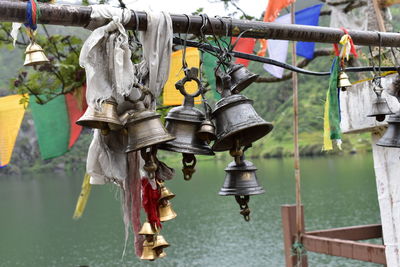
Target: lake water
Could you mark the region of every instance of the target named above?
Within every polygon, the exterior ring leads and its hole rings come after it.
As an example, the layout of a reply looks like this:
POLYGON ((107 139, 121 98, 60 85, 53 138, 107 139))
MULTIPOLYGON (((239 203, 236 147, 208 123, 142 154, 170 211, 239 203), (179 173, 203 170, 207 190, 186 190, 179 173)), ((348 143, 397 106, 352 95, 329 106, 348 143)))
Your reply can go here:
MULTIPOLYGON (((171 246, 165 250, 168 256, 153 262, 140 262, 134 255, 131 242, 126 257, 121 261, 124 239, 124 233, 118 191, 114 185, 94 186, 84 216, 78 221, 71 220, 84 171, 65 174, 33 174, 20 177, 0 177, 0 266, 78 266, 82 265, 95 266, 284 266, 283 245, 280 211, 280 205, 294 203, 295 199, 294 192, 293 163, 292 159, 253 160, 258 169, 258 177, 266 190, 265 194, 252 197, 250 202, 251 220, 248 224, 242 218, 233 197, 220 197, 217 193, 224 180, 224 168, 228 162, 203 161, 198 163, 197 171, 190 182, 184 181, 180 172, 180 167, 176 165, 178 176, 166 185, 177 195, 171 202, 178 215, 175 219, 164 223, 162 233, 171 246)), ((380 223, 372 156, 368 154, 341 157, 302 159, 302 194, 305 211, 306 230, 312 230, 364 224, 380 223)), ((310 266, 378 266, 378 265, 308 252, 310 266)))

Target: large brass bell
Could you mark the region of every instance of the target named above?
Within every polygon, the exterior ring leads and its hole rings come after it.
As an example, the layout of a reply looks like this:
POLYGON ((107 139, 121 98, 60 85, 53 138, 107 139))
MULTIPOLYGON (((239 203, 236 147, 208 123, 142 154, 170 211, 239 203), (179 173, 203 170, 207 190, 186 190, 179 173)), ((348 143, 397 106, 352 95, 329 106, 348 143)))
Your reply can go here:
POLYGON ((143 250, 142 254, 140 258, 142 260, 148 260, 152 261, 156 259, 157 258, 157 254, 155 250, 153 250, 154 242, 150 242, 146 240, 145 240, 143 244, 143 250))
POLYGON ((239 93, 246 88, 257 79, 259 75, 253 73, 248 70, 244 65, 240 64, 230 64, 229 68, 227 72, 228 74, 231 78, 231 85, 232 85, 230 89, 232 93, 237 94, 239 93))
POLYGON ((342 70, 339 74, 338 81, 338 88, 341 88, 342 91, 346 91, 347 89, 348 88, 352 86, 351 81, 350 83, 349 78, 347 74, 343 71, 342 70))
POLYGON ((147 222, 144 222, 139 232, 140 235, 155 235, 157 233, 154 228, 150 223, 146 221, 147 222))
POLYGON ((170 134, 176 137, 175 140, 164 143, 159 146, 160 149, 189 154, 204 155, 215 155, 206 142, 198 138, 197 133, 205 117, 202 111, 194 107, 194 97, 199 96, 202 90, 202 86, 197 77, 198 70, 195 68, 191 68, 189 75, 185 76, 182 80, 178 81, 175 86, 184 96, 184 101, 183 105, 171 109, 166 116, 166 128, 170 134), (190 81, 195 81, 198 85, 199 89, 195 93, 191 94, 187 93, 184 87, 184 84, 190 81))
POLYGON ((246 160, 242 160, 239 164, 234 161, 229 164, 225 169, 226 175, 224 183, 222 187, 219 192, 219 195, 226 196, 232 195, 237 196, 255 195, 264 193, 265 191, 259 183, 256 174, 257 169, 251 162, 246 160))
POLYGON ((389 147, 400 148, 400 111, 393 115, 389 116, 387 120, 388 124, 389 124, 388 128, 382 138, 378 141, 376 145, 385 147, 389 147))
POLYGON ((126 151, 127 153, 169 141, 170 141, 176 138, 169 133, 164 127, 160 119, 160 115, 153 111, 144 108, 143 102, 139 102, 137 106, 136 112, 132 112, 128 117, 126 125, 128 132, 128 143, 126 151))
POLYGON ((116 107, 117 106, 116 102, 110 99, 105 101, 101 105, 101 110, 97 111, 97 110, 89 106, 81 118, 79 118, 77 122, 76 120, 76 124, 86 127, 100 129, 106 132, 110 130, 118 130, 122 128, 122 125, 117 114, 116 107))
POLYGON ((169 200, 175 197, 175 194, 170 191, 162 182, 160 185, 160 201, 163 200, 169 200))
POLYGON ((163 249, 170 246, 169 244, 162 235, 158 234, 155 239, 153 247, 154 250, 159 249, 163 249))
POLYGON ((380 96, 378 96, 377 99, 374 100, 372 105, 372 109, 371 113, 366 116, 369 117, 375 117, 377 121, 381 122, 385 120, 386 115, 390 115, 394 114, 390 109, 387 102, 385 98, 383 98, 380 96))
MULTIPOLYGON (((216 103, 212 116, 215 121, 216 125, 217 139, 214 143, 212 149, 215 151, 223 151, 230 150, 236 143, 238 140, 240 146, 246 146, 261 138, 267 134, 273 129, 273 125, 260 117, 252 106, 253 101, 242 95, 238 94, 232 95, 229 89, 229 83, 223 82, 221 86, 223 86, 223 89, 219 89, 223 98, 216 103)), ((229 82, 229 80, 221 76, 220 80, 229 82)), ((220 72, 216 75, 225 75, 220 72)))
POLYGON ((37 42, 31 41, 27 48, 26 47, 24 66, 31 66, 38 65, 46 63, 50 62, 49 61, 44 52, 44 51, 41 46, 40 46, 36 43, 37 42))
POLYGON ((162 222, 174 219, 177 215, 175 211, 172 208, 172 206, 170 202, 164 199, 164 200, 161 201, 161 205, 159 207, 159 211, 160 221, 162 222))

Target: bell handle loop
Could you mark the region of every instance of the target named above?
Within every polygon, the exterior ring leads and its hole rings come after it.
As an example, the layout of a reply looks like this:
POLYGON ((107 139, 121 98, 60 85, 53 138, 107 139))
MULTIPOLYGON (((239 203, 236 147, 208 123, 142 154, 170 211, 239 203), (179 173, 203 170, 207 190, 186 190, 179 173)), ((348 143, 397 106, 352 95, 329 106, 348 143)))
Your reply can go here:
POLYGON ((202 85, 200 81, 197 77, 193 77, 193 75, 186 75, 182 80, 178 81, 175 85, 176 89, 178 89, 183 96, 184 94, 185 98, 188 97, 189 97, 193 98, 199 96, 203 91, 202 85), (190 82, 188 81, 194 81, 197 83, 198 89, 198 90, 191 94, 186 91, 184 86, 186 82, 190 82))

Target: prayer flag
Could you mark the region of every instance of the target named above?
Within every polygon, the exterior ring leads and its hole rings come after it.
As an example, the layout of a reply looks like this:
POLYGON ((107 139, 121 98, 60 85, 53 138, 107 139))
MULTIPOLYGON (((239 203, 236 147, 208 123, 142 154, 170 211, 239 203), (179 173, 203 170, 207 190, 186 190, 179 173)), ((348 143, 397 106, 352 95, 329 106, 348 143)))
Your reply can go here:
POLYGON ((75 143, 79 137, 82 129, 82 126, 76 124, 76 122, 84 113, 87 107, 85 95, 86 93, 86 86, 84 85, 80 88, 75 89, 72 93, 65 94, 65 98, 69 117, 70 130, 69 143, 68 148, 70 149, 75 143))
POLYGON ((67 108, 66 105, 65 96, 61 95, 43 105, 36 103, 35 95, 30 97, 30 108, 31 108, 38 140, 41 157, 45 159, 53 158, 62 155, 68 151, 70 132, 70 128, 67 108))
MULTIPOLYGON (((253 50, 255 45, 255 39, 253 38, 240 38, 237 42, 233 50, 234 51, 241 52, 249 54, 253 54, 253 50)), ((245 59, 237 58, 235 62, 237 64, 242 64, 247 67, 249 63, 249 60, 245 59)), ((231 44, 235 44, 237 38, 232 38, 231 44)))
MULTIPOLYGON (((273 22, 278 16, 280 11, 284 8, 295 2, 295 0, 268 0, 266 9, 264 13, 264 16, 263 21, 266 22, 273 22)), ((265 56, 267 48, 267 40, 263 39, 261 40, 260 41, 260 49, 257 55, 261 56, 265 56)))
MULTIPOLYGON (((317 26, 319 22, 319 18, 321 9, 322 8, 322 4, 318 4, 301 10, 296 12, 295 15, 295 23, 297 24, 304 25, 317 26)), ((300 56, 304 57, 308 59, 312 59, 314 56, 315 43, 313 42, 297 42, 296 47, 296 52, 298 56, 300 56)))
MULTIPOLYGON (((184 78, 185 74, 182 68, 182 62, 183 50, 179 50, 172 53, 171 58, 171 66, 170 70, 169 77, 164 87, 163 94, 163 105, 180 105, 183 103, 184 97, 175 87, 175 83, 184 78)), ((200 59, 199 52, 197 48, 186 48, 186 61, 189 67, 199 67, 200 63, 200 59)), ((192 81, 185 84, 185 88, 188 93, 194 93, 198 88, 196 81, 192 81)), ((201 104, 201 96, 195 97, 195 104, 201 104)))
POLYGON ((0 168, 8 164, 9 164, 12 154, 17 136, 24 116, 25 110, 24 105, 20 104, 20 101, 23 97, 23 95, 11 95, 9 96, 1 97, 0 100, 0 168))

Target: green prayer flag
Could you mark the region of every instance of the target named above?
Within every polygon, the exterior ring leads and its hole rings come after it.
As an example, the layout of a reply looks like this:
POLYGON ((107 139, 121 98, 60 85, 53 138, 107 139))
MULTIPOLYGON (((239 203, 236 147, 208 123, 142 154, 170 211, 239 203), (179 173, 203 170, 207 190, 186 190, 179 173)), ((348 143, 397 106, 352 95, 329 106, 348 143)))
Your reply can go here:
POLYGON ((330 136, 331 140, 336 140, 341 139, 340 121, 338 91, 338 77, 340 69, 340 64, 339 66, 340 58, 336 57, 332 66, 332 68, 329 83, 329 110, 330 132, 330 136))
POLYGON ((30 107, 32 114, 38 139, 39 147, 42 159, 47 159, 56 157, 62 155, 68 151, 69 137, 70 133, 69 118, 64 95, 61 95, 43 105, 37 104, 35 96, 30 96, 30 107))

